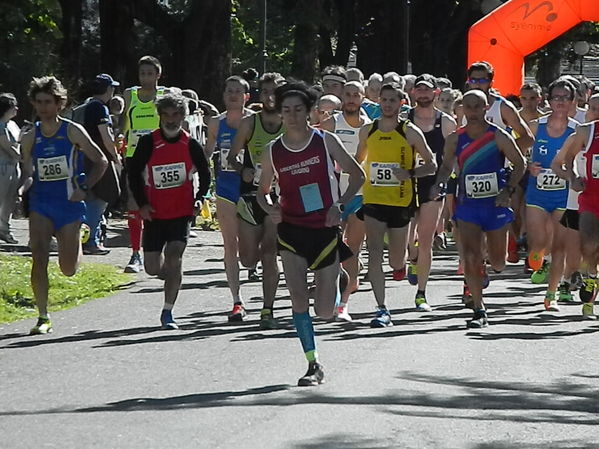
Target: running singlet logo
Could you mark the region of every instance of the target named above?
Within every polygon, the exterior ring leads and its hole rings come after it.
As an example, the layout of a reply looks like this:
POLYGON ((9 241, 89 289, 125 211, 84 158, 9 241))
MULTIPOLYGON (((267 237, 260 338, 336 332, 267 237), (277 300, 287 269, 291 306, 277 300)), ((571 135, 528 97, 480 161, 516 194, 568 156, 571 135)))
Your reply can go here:
POLYGON ((170 164, 153 166, 152 169, 153 179, 154 185, 156 189, 167 189, 179 187, 185 182, 186 174, 185 165, 184 161, 179 163, 174 163, 170 164))
POLYGON ((68 166, 66 156, 63 155, 51 158, 39 158, 37 161, 37 167, 38 179, 41 181, 59 181, 68 179, 69 175, 68 166))
POLYGON ((499 192, 498 186, 497 173, 488 173, 486 174, 476 174, 466 175, 465 180, 465 187, 467 198, 479 199, 497 196, 499 192))
POLYGON ((566 181, 558 176, 550 169, 542 169, 537 177, 537 181, 536 185, 539 190, 550 191, 562 190, 566 189, 566 181))
POLYGON ((394 174, 393 171, 401 166, 399 163, 390 163, 372 162, 370 166, 370 181, 373 186, 396 186, 400 185, 400 182, 394 174))

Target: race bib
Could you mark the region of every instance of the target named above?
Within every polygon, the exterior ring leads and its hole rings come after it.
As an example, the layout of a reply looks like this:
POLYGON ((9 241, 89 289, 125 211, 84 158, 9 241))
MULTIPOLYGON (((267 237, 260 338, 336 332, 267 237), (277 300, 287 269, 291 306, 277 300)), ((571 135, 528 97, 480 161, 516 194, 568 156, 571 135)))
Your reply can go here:
MULTIPOLYGON (((235 172, 236 170, 229 164, 227 159, 230 152, 231 146, 231 141, 228 139, 223 139, 220 144, 220 167, 221 171, 228 171, 235 172)), ((237 162, 241 163, 243 159, 243 151, 238 154, 236 158, 237 162)))
POLYGON ((186 176, 185 162, 153 166, 152 170, 154 186, 157 189, 168 189, 181 186, 185 182, 186 176))
POLYGON ((540 190, 548 191, 563 190, 567 188, 565 179, 560 178, 550 169, 542 169, 537 177, 537 188, 540 190))
POLYGON ((69 173, 66 156, 65 155, 49 158, 41 158, 37 159, 37 167, 38 179, 41 181, 57 181, 69 179, 69 173))
POLYGON ((593 179, 599 179, 599 154, 596 154, 592 156, 591 170, 591 175, 593 179))
POLYGON ((261 177, 262 168, 262 164, 260 163, 256 163, 255 166, 255 171, 254 176, 253 183, 255 186, 259 186, 260 177, 261 177))
POLYGON ((468 198, 478 199, 496 196, 499 194, 497 173, 488 173, 486 174, 476 174, 466 175, 465 180, 465 184, 466 194, 468 198))
POLYGON ((153 131, 149 129, 145 129, 143 130, 132 130, 131 135, 131 147, 135 149, 137 145, 140 137, 144 135, 149 134, 153 131))
POLYGON ((319 187, 318 183, 314 183, 306 185, 300 187, 300 193, 305 213, 314 212, 312 211, 320 210, 324 207, 322 198, 319 187))
POLYGON ((393 170, 400 167, 400 163, 386 163, 372 162, 370 165, 370 181, 373 186, 396 186, 400 185, 400 181, 397 179, 393 173, 393 170))

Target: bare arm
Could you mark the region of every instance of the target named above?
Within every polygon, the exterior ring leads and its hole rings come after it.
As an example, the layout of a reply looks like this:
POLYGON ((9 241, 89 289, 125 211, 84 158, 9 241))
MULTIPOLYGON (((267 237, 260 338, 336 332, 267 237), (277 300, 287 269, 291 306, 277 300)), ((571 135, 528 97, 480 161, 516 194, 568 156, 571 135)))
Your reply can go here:
POLYGON ((355 157, 358 163, 362 163, 366 159, 367 153, 367 138, 373 124, 369 124, 361 127, 359 134, 359 142, 357 152, 355 157))
POLYGON ((78 147, 93 164, 91 172, 87 174, 86 183, 89 188, 93 187, 99 180, 102 176, 108 164, 108 161, 100 149, 91 139, 85 130, 81 125, 74 123, 70 123, 67 130, 69 140, 78 147))
POLYGON ((347 189, 343 195, 339 198, 339 202, 345 205, 347 203, 353 198, 365 181, 365 174, 362 168, 356 160, 356 159, 349 154, 344 147, 338 137, 330 133, 325 133, 325 143, 329 152, 333 158, 339 165, 344 173, 349 174, 349 184, 347 189))
POLYGON ((584 124, 578 126, 575 133, 574 133, 569 136, 560 150, 556 155, 552 161, 551 168, 557 176, 570 182, 572 185, 578 177, 574 171, 574 160, 577 154, 585 147, 590 135, 591 129, 590 124, 584 124))
POLYGON ((11 142, 7 136, 3 135, 0 138, 0 150, 5 153, 11 158, 17 161, 20 159, 20 148, 18 143, 11 142))
POLYGON ((274 177, 274 170, 271 157, 271 145, 262 153, 262 170, 256 195, 257 202, 262 208, 271 218, 275 224, 280 223, 281 219, 280 206, 279 208, 278 203, 273 205, 270 198, 270 194, 274 177))
POLYGON ((414 169, 414 177, 418 178, 431 175, 434 175, 437 169, 437 163, 433 153, 420 129, 411 123, 408 123, 406 130, 406 137, 408 142, 420 156, 424 162, 424 164, 414 169))
POLYGON ((444 138, 446 138, 453 132, 457 129, 457 123, 455 119, 449 115, 444 113, 443 112, 442 119, 442 133, 444 138))
POLYGON ((123 95, 125 103, 121 120, 122 121, 121 125, 122 127, 121 132, 125 137, 128 141, 128 132, 131 126, 129 119, 128 113, 131 102, 131 88, 128 88, 124 91, 123 95))
POLYGON ((103 144, 107 151, 110 156, 110 159, 115 162, 119 162, 119 157, 116 151, 115 140, 112 128, 109 124, 103 123, 105 124, 99 124, 98 127, 103 144))
POLYGON ((438 171, 436 180, 438 184, 446 184, 450 175, 453 171, 455 165, 456 159, 455 153, 457 146, 458 136, 457 132, 454 132, 446 138, 444 148, 443 150, 444 154, 443 158, 443 162, 441 166, 438 171))
POLYGON ((329 116, 327 119, 320 123, 320 129, 322 129, 333 133, 335 130, 335 121, 334 116, 329 116))
POLYGON ((526 161, 520 149, 513 138, 503 130, 498 130, 495 137, 498 148, 512 164, 513 168, 508 184, 511 189, 515 189, 524 174, 526 167, 526 161))
POLYGON ((21 165, 22 171, 19 186, 23 186, 23 191, 26 191, 31 186, 33 171, 32 150, 35 137, 35 128, 31 128, 21 136, 21 165))
POLYGON ((534 135, 511 102, 504 101, 501 105, 501 114, 504 121, 518 136, 516 143, 520 149, 522 154, 527 154, 528 150, 534 143, 534 135))
POLYGON ((219 123, 219 116, 211 118, 208 124, 207 131, 207 141, 204 149, 207 160, 210 160, 216 146, 217 138, 219 123))

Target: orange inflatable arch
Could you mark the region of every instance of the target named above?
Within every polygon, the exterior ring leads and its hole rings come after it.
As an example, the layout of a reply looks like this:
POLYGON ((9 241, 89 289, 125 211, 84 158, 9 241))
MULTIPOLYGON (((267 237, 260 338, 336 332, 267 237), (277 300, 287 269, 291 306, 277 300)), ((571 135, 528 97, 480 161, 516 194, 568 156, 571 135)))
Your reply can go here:
POLYGON ((524 58, 575 26, 586 21, 599 21, 599 0, 510 0, 474 24, 469 31, 468 42, 468 64, 483 60, 492 64, 495 70, 493 86, 503 94, 518 93, 524 78, 524 58))

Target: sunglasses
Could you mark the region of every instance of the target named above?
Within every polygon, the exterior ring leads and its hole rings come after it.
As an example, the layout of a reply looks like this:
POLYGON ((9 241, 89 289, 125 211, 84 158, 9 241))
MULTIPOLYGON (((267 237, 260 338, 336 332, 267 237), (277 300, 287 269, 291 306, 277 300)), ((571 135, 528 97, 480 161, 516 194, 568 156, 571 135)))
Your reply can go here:
POLYGON ((489 83, 491 79, 487 78, 469 78, 468 81, 469 84, 482 84, 489 83))
POLYGON ((570 101, 573 99, 569 96, 563 95, 561 96, 552 96, 550 99, 550 101, 563 101, 565 102, 570 101))

